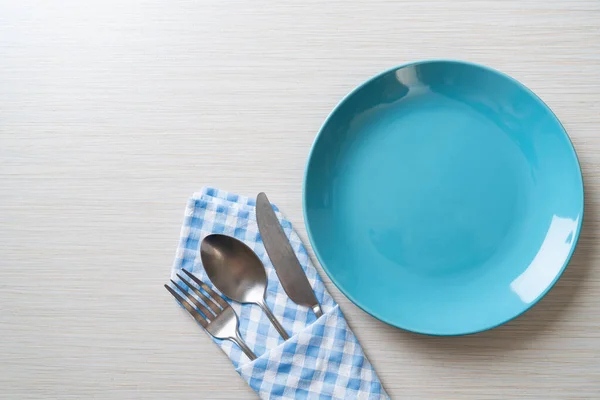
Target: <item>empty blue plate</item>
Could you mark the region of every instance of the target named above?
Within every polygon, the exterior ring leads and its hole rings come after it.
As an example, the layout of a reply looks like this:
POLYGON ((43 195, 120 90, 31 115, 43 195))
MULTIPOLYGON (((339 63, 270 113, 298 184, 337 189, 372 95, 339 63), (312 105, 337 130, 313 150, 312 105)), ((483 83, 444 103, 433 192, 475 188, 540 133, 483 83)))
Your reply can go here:
POLYGON ((401 66, 380 74, 353 91, 331 113, 316 138, 306 167, 303 196, 304 213, 310 240, 322 266, 339 289, 363 310, 387 323, 414 332, 437 335, 461 335, 489 329, 516 317, 532 306, 551 288, 566 266, 577 242, 583 216, 583 183, 576 154, 566 132, 550 109, 532 92, 513 79, 495 70, 469 63, 453 61, 424 61, 401 66))

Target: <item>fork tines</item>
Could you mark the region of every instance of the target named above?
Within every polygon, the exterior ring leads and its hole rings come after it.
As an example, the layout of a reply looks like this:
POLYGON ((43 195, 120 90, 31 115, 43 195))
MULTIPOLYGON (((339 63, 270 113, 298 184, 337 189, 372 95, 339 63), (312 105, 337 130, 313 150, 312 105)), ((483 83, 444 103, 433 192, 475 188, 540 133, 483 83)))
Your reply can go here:
POLYGON ((168 285, 164 285, 165 287, 200 325, 206 328, 208 324, 216 318, 222 311, 230 306, 224 299, 206 284, 186 270, 182 270, 186 275, 208 294, 208 296, 197 288, 189 281, 179 274, 175 275, 197 296, 204 302, 204 304, 185 289, 179 284, 171 279, 171 283, 176 287, 183 296, 178 293, 173 288, 168 285))

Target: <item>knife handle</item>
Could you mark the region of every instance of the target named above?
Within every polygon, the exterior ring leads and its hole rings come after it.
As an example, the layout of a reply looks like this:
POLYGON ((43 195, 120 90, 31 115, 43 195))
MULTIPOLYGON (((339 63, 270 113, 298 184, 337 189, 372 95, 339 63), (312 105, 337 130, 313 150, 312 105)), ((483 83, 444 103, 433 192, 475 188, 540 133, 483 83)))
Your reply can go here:
POLYGON ((317 318, 321 317, 323 314, 323 312, 321 306, 320 307, 319 303, 317 303, 311 307, 317 318))

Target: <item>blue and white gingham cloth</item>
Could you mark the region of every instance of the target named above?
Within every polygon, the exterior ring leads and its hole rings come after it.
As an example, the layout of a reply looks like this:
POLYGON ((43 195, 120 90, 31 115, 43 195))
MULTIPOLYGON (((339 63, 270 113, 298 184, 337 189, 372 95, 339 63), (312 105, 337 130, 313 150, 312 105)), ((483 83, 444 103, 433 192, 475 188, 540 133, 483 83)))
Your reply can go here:
POLYGON ((297 305, 289 299, 279 281, 264 247, 256 223, 255 200, 210 188, 204 188, 201 192, 195 193, 186 206, 184 222, 171 276, 177 281, 176 273, 182 269, 191 271, 208 284, 211 284, 202 266, 199 254, 199 244, 204 237, 212 233, 220 233, 232 236, 243 241, 256 252, 265 266, 268 278, 267 303, 292 338, 284 342, 258 306, 230 303, 239 316, 241 336, 259 358, 251 362, 232 341, 213 340, 228 355, 237 371, 262 399, 385 399, 389 398, 355 336, 348 326, 339 307, 326 290, 324 284, 310 260, 307 252, 291 225, 274 206, 277 215, 323 309, 324 315, 317 319, 309 308, 297 305))

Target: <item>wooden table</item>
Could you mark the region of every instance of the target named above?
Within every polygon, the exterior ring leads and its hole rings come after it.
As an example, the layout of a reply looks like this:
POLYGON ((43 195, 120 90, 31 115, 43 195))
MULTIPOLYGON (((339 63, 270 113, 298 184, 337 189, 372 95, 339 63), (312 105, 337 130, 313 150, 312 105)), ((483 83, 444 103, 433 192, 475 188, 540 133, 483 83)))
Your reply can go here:
POLYGON ((210 0, 158 1, 77 0, 0 2, 0 397, 8 399, 40 398, 49 399, 223 399, 255 397, 226 358, 174 303, 161 285, 168 279, 187 197, 205 184, 252 196, 263 189, 280 206, 306 240, 301 208, 301 189, 304 163, 317 130, 337 101, 362 81, 393 65, 424 58, 457 58, 485 64, 512 75, 540 95, 564 123, 580 156, 586 185, 586 216, 578 249, 563 278, 543 301, 522 317, 498 329, 470 337, 438 338, 417 336, 384 325, 358 309, 327 281, 392 398, 423 399, 557 399, 600 398, 600 234, 600 4, 597 0, 493 1, 340 1, 210 0))

